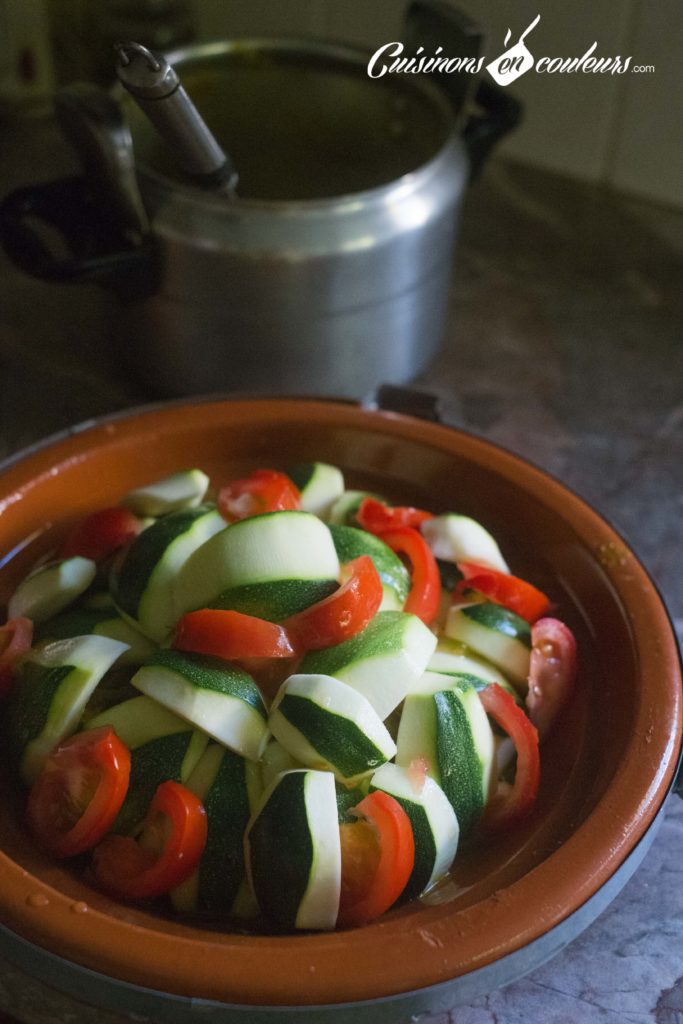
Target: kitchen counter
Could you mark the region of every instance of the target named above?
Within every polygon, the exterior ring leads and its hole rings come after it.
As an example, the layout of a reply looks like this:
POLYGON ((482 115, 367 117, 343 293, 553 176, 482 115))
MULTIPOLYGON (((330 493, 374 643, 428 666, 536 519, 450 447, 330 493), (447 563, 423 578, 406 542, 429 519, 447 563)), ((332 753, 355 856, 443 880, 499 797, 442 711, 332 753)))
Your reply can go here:
MULTIPOLYGON (((415 385, 438 396, 444 420, 504 445, 552 473, 596 507, 627 539, 653 576, 667 604, 680 639, 683 634, 683 350, 683 215, 517 166, 493 164, 467 197, 455 268, 452 299, 443 351, 415 385)), ((448 1014, 422 1019, 431 1024, 617 1024, 682 1024, 683 1008, 683 802, 672 796, 659 832, 643 862, 611 907, 554 960, 517 982, 448 1014)), ((2 255, 0 259, 0 458, 69 424, 154 399, 123 372, 118 354, 109 342, 106 324, 116 314, 113 298, 94 288, 47 286, 19 275, 2 255)), ((34 124, 0 128, 3 158, 0 180, 2 195, 14 186, 59 176, 72 164, 54 132, 40 135, 34 124)), ((57 1019, 24 990, 19 974, 10 967, 0 972, 0 1003, 39 1023, 57 1019)), ((78 1021, 94 1019, 85 1011, 78 1021)))

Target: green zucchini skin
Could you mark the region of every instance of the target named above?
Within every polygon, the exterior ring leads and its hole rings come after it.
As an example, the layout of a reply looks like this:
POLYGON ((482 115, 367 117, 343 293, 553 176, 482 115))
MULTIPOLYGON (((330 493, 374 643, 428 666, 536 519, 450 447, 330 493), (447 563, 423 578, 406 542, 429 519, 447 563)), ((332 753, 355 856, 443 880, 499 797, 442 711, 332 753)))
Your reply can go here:
POLYGON ((294 674, 283 683, 272 705, 269 718, 269 729, 291 755, 307 766, 332 771, 339 780, 350 785, 394 756, 396 751, 394 742, 380 719, 367 700, 350 686, 330 676, 294 674))
POLYGON ((446 621, 445 632, 448 637, 465 644, 479 655, 495 665, 514 683, 519 687, 525 686, 529 674, 531 647, 531 630, 528 623, 513 612, 493 602, 482 601, 474 603, 451 607, 446 621))
POLYGON ((395 609, 400 610, 405 603, 410 589, 410 574, 400 559, 383 541, 366 531, 350 526, 330 524, 330 530, 339 560, 343 564, 363 555, 368 555, 373 562, 385 589, 389 588, 395 596, 395 609))
POLYGON ((173 512, 158 519, 138 535, 128 549, 122 561, 111 574, 110 591, 116 605, 121 613, 133 620, 143 633, 156 642, 166 641, 177 620, 174 603, 174 589, 176 577, 193 552, 226 525, 213 506, 201 505, 196 507, 173 512))
POLYGON ((6 710, 7 739, 13 760, 18 763, 22 780, 29 785, 34 782, 52 748, 78 729, 87 703, 100 681, 126 648, 123 643, 103 637, 80 636, 44 645, 25 656, 20 663, 17 682, 12 689, 6 710))
POLYGON ((404 809, 411 823, 415 845, 415 863, 410 877, 401 897, 402 903, 420 896, 441 878, 449 870, 457 852, 459 836, 459 825, 453 808, 446 795, 434 779, 426 776, 418 788, 413 781, 409 771, 394 764, 386 764, 373 775, 370 784, 370 791, 379 789, 394 797, 404 809))
POLYGON ((271 582, 247 584, 227 589, 210 602, 209 608, 237 611, 273 622, 280 622, 300 612, 331 595, 339 586, 337 579, 304 580, 296 579, 285 579, 271 582))
POLYGON ((331 773, 311 770, 293 770, 280 774, 263 796, 248 825, 245 840, 249 882, 261 912, 285 928, 327 930, 335 927, 338 910, 341 880, 341 850, 334 778, 331 773), (278 851, 279 857, 272 856, 274 849, 278 851))
POLYGON ((436 646, 436 637, 416 616, 397 611, 377 612, 366 629, 338 645, 319 651, 308 652, 299 666, 299 673, 330 675, 350 685, 368 700, 381 719, 385 720, 404 698, 412 685, 422 674, 436 646))
POLYGON ((405 700, 398 731, 396 763, 406 769, 417 758, 426 760, 429 775, 440 785, 454 809, 462 836, 470 831, 482 812, 488 797, 494 758, 494 742, 492 730, 475 688, 467 679, 456 680, 452 677, 426 672, 413 692, 405 700))
POLYGON ((229 748, 251 760, 259 760, 268 738, 266 719, 267 713, 261 692, 250 675, 232 664, 217 658, 162 648, 132 677, 132 685, 229 748))

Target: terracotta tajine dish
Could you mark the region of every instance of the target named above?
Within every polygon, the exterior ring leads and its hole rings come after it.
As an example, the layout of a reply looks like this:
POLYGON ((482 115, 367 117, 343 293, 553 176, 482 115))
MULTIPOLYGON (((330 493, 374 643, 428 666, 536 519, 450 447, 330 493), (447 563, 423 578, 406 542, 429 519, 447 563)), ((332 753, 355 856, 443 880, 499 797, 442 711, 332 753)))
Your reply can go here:
POLYGON ((268 935, 225 933, 115 902, 88 885, 81 872, 49 861, 25 832, 17 788, 5 774, 0 825, 0 954, 70 997, 124 1015, 183 1022, 201 1008, 203 1020, 302 1020, 395 1022, 425 1011, 444 1010, 515 978, 545 960, 579 933, 613 898, 645 854, 673 782, 681 740, 681 675, 676 645, 664 606, 647 574, 623 541, 599 515, 555 480, 504 450, 442 425, 344 403, 284 400, 178 402, 109 419, 51 440, 7 464, 0 479, 0 551, 11 554, 0 568, 0 599, 5 601, 22 575, 83 513, 118 501, 125 491, 184 467, 201 466, 218 482, 262 466, 281 468, 311 458, 340 465, 350 487, 370 487, 394 501, 473 515, 496 536, 515 574, 529 578, 549 594, 577 638, 581 658, 578 694, 542 754, 542 786, 537 810, 525 826, 485 846, 459 852, 450 880, 435 899, 405 905, 363 928, 324 934, 268 935))

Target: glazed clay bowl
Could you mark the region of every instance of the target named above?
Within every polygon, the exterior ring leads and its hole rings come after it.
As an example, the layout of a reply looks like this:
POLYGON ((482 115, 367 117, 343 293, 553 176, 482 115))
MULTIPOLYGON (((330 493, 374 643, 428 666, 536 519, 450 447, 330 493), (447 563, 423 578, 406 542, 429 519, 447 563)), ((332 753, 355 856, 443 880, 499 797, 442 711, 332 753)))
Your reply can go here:
POLYGON ((495 842, 459 853, 450 881, 430 901, 410 903, 363 928, 330 934, 250 935, 212 929, 113 901, 91 887, 80 873, 47 860, 24 830, 18 798, 9 778, 0 811, 0 954, 73 999, 116 1012, 115 1019, 195 1020, 266 1022, 289 1020, 396 1022, 463 1003, 530 970, 570 941, 606 906, 637 866, 652 838, 674 776, 681 740, 681 675, 676 646, 667 615, 653 585, 634 555, 604 520, 560 484, 505 450, 437 424, 339 402, 276 400, 178 402, 105 420, 44 443, 6 466, 0 480, 0 551, 13 553, 0 568, 0 599, 5 600, 22 574, 84 512, 115 502, 130 488, 184 467, 201 466, 218 482, 260 466, 283 468, 305 458, 333 462, 344 469, 348 486, 371 487, 393 500, 474 515, 495 534, 513 570, 546 590, 577 637, 580 655, 579 693, 542 752, 542 786, 537 810, 525 826, 495 842))

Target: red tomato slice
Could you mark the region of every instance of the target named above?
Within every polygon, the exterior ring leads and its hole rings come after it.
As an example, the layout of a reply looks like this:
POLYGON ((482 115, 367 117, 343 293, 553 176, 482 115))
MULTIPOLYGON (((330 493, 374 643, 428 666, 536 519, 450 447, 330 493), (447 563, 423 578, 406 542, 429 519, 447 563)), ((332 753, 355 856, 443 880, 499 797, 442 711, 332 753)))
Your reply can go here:
POLYGON ((538 620, 532 627, 531 635, 532 647, 526 704, 529 716, 538 730, 541 743, 547 737, 574 690, 577 670, 576 642, 572 632, 563 622, 551 617, 547 617, 538 620))
POLYGON ((399 802, 383 791, 377 790, 365 797, 353 811, 369 823, 376 838, 374 843, 363 822, 339 826, 342 845, 342 891, 337 924, 344 927, 358 926, 375 919, 391 907, 403 892, 414 867, 415 850, 413 833, 409 818, 399 802), (358 834, 350 831, 361 826, 366 830, 358 834))
POLYGON ((459 562, 458 567, 464 576, 464 587, 478 591, 488 599, 509 609, 530 623, 534 622, 546 613, 550 607, 550 602, 547 596, 531 584, 519 578, 476 563, 468 562, 459 562))
POLYGON ((393 551, 409 560, 411 568, 411 587, 404 610, 416 615, 428 625, 435 619, 439 611, 441 596, 441 584, 437 562, 425 539, 415 528, 397 526, 384 531, 379 536, 393 551))
POLYGON ((499 783, 498 788, 486 808, 482 820, 482 825, 493 830, 506 829, 513 826, 529 814, 535 804, 540 781, 540 760, 537 730, 525 713, 515 702, 513 696, 504 690, 496 683, 491 683, 479 693, 485 711, 511 738, 516 749, 517 758, 514 782, 511 786, 499 783))
POLYGON ((153 898, 164 894, 183 882, 193 873, 203 853, 207 835, 207 818, 203 805, 193 793, 178 782, 169 779, 158 787, 143 825, 139 840, 124 835, 110 834, 94 849, 93 862, 96 879, 103 888, 119 898, 130 900, 153 898))
POLYGON ((7 622, 0 630, 0 697, 6 696, 9 692, 14 681, 16 665, 18 661, 31 647, 33 632, 33 624, 30 619, 23 617, 15 617, 7 622))
POLYGON ((423 521, 433 518, 432 513, 409 506, 390 506, 376 499, 369 497, 362 501, 356 514, 357 521, 361 527, 367 531, 377 535, 392 527, 407 526, 418 528, 423 521))
POLYGON ((182 616, 177 625, 173 645, 176 649, 210 655, 229 660, 236 660, 252 658, 289 658, 296 653, 287 629, 282 626, 257 617, 231 610, 201 609, 182 616))
POLYGON ((300 647, 307 650, 312 649, 316 650, 336 645, 364 630, 378 610, 383 598, 382 582, 370 556, 363 555, 347 563, 344 570, 351 575, 340 588, 324 599, 285 620, 284 624, 289 634, 293 636, 300 647))
POLYGON ((271 470, 256 470, 249 477, 233 481, 220 489, 218 496, 218 509, 225 519, 230 522, 269 512, 288 510, 297 510, 301 508, 300 494, 296 486, 285 474, 271 470))
POLYGON ((115 506, 102 509, 93 513, 77 524, 66 538, 59 550, 59 558, 79 556, 91 559, 97 562, 101 561, 135 537, 140 532, 141 526, 140 520, 129 510, 121 506, 115 506))
POLYGON ((57 858, 71 857, 89 850, 102 840, 114 822, 127 793, 130 770, 130 753, 109 725, 73 735, 59 745, 49 756, 29 795, 27 810, 28 825, 39 843, 57 858))

